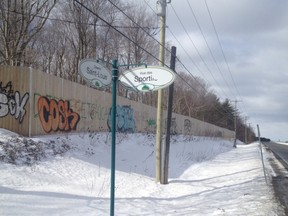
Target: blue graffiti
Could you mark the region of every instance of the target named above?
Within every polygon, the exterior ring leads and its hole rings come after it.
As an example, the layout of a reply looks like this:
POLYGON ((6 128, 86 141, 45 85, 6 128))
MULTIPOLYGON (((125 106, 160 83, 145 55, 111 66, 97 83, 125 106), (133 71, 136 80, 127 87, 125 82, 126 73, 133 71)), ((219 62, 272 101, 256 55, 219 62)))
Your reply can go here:
MULTIPOLYGON (((134 115, 134 111, 132 107, 131 109, 131 106, 125 105, 122 106, 118 105, 116 107, 116 129, 118 132, 129 133, 134 133, 136 130, 134 115)), ((111 107, 109 114, 107 122, 108 127, 111 132, 111 115, 112 109, 111 107)))

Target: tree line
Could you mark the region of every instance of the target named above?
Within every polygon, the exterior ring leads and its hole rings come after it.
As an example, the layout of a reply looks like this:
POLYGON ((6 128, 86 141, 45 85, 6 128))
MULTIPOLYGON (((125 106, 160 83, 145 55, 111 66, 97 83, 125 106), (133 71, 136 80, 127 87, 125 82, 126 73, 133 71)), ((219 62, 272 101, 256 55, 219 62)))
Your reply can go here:
MULTIPOLYGON (((100 59, 104 62, 110 62, 113 58, 128 66, 124 70, 135 65, 144 63, 150 65, 158 65, 159 42, 155 39, 159 32, 157 15, 143 3, 135 3, 122 0, 82 0, 78 1, 87 7, 90 11, 74 1, 44 0, 24 0, 18 1, 2 0, 0 6, 0 64, 5 65, 30 67, 65 79, 84 84, 86 82, 79 76, 78 65, 80 60, 86 58, 100 59)), ((255 136, 253 130, 238 113, 229 100, 221 101, 206 82, 199 77, 194 77, 178 69, 174 89, 173 112, 201 120, 229 129, 234 130, 235 115, 237 114, 237 138, 244 141, 246 136, 248 142, 253 141, 255 136)), ((153 106, 157 106, 157 92, 144 93, 129 91, 119 84, 118 95, 153 106)), ((165 110, 168 92, 164 91, 163 101, 165 110)), ((166 52, 167 65, 169 58, 169 52, 166 52)), ((165 47, 170 48, 169 42, 165 47)))

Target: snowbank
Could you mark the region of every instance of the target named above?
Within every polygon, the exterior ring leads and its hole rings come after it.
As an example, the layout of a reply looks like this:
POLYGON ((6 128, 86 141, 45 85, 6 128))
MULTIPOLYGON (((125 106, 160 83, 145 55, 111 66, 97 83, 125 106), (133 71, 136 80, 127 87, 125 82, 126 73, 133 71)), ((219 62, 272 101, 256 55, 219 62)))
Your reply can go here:
MULTIPOLYGON (((265 184, 258 145, 240 145, 234 150, 232 141, 200 137, 172 136, 171 141, 169 175, 169 185, 161 185, 155 182, 155 136, 142 134, 117 134, 116 161, 115 215, 234 215, 281 215, 283 210, 274 197, 271 186, 265 184)), ((110 193, 110 147, 111 139, 109 133, 84 133, 65 136, 51 136, 28 139, 14 135, 10 136, 2 132, 0 139, 1 158, 5 157, 4 145, 13 146, 17 149, 21 147, 22 154, 18 154, 14 164, 8 163, 7 159, 0 161, 0 215, 50 215, 109 215, 110 193), (34 146, 41 146, 41 155, 30 163, 26 163, 30 150, 23 151, 30 144, 34 146)))

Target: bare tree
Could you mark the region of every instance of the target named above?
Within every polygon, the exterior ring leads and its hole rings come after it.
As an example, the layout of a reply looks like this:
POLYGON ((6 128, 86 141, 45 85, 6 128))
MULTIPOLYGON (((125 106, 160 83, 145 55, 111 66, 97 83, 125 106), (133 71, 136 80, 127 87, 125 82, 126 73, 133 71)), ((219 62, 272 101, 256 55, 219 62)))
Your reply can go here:
POLYGON ((32 40, 33 42, 32 50, 38 54, 35 58, 33 66, 35 68, 50 74, 56 75, 64 78, 67 71, 67 64, 70 58, 69 53, 69 49, 66 31, 65 30, 66 26, 62 22, 56 21, 58 22, 47 22, 43 28, 40 34, 32 40))
MULTIPOLYGON (((159 46, 153 36, 155 36, 155 26, 157 26, 157 17, 155 14, 151 14, 146 10, 146 6, 142 4, 135 5, 131 3, 127 3, 119 9, 123 11, 121 19, 120 26, 119 30, 125 34, 129 39, 125 38, 123 39, 121 49, 121 54, 122 60, 129 65, 139 65, 145 63, 150 65, 157 63, 157 58, 158 54, 159 46)), ((147 104, 153 105, 153 95, 156 93, 146 93, 144 94, 140 92, 129 92, 128 90, 122 89, 121 93, 127 97, 133 100, 140 101, 147 104)), ((131 68, 131 66, 128 67, 131 68)))
MULTIPOLYGON (((69 54, 69 71, 68 75, 69 79, 79 82, 80 78, 78 74, 78 64, 81 59, 86 58, 95 58, 97 57, 108 60, 107 56, 112 55, 110 52, 112 50, 113 44, 111 41, 113 31, 110 26, 104 23, 101 19, 107 20, 112 26, 116 19, 116 10, 111 10, 112 6, 107 1, 95 0, 81 0, 82 5, 71 1, 65 2, 61 2, 59 9, 60 13, 57 17, 62 20, 68 20, 70 21, 65 23, 65 32, 64 32, 68 49, 66 49, 67 57, 69 54), (89 8, 88 11, 85 7, 89 8)), ((117 37, 119 41, 119 36, 117 36, 117 37)))
POLYGON ((156 29, 157 23, 157 16, 154 14, 150 14, 146 9, 145 5, 134 5, 127 3, 124 9, 125 16, 124 14, 122 19, 123 33, 132 40, 126 40, 126 45, 123 51, 127 56, 130 55, 130 62, 133 62, 133 64, 148 63, 150 64, 157 63, 157 59, 158 55, 159 46, 157 42, 154 38, 157 28, 156 29), (149 51, 149 53, 146 52, 149 51))
POLYGON ((177 78, 175 82, 175 90, 174 97, 175 99, 173 107, 174 107, 174 111, 183 115, 189 116, 191 117, 200 118, 202 112, 206 109, 207 109, 208 104, 207 96, 209 92, 207 84, 201 79, 197 77, 193 77, 187 73, 179 72, 177 78))
POLYGON ((1 45, 0 50, 0 63, 3 64, 15 66, 16 65, 26 65, 26 57, 29 51, 28 48, 31 41, 42 29, 56 3, 56 0, 26 0, 16 1, 6 0, 2 0, 0 6, 0 41, 1 45))

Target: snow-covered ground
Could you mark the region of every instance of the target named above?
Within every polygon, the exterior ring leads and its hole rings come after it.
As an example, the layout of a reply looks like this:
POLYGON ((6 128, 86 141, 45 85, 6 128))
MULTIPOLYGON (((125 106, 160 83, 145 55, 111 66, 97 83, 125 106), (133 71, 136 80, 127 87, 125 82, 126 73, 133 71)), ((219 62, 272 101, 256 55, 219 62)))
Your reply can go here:
MULTIPOLYGON (((279 203, 274 197, 271 183, 265 183, 258 144, 240 145, 235 149, 232 142, 214 138, 173 136, 171 140, 169 175, 169 184, 163 185, 155 182, 155 136, 140 134, 117 134, 116 159, 115 215, 131 216, 140 215, 191 215, 196 216, 201 215, 248 215, 275 216, 284 215, 283 209, 279 203)), ((24 138, 5 130, 0 129, 0 215, 22 216, 85 215, 110 215, 110 159, 111 139, 109 133, 85 133, 61 136, 44 136, 31 139, 24 138)), ((265 164, 268 174, 274 173, 266 160, 270 153, 265 152, 265 164)))
POLYGON ((276 142, 279 144, 288 145, 288 143, 286 142, 276 142))

